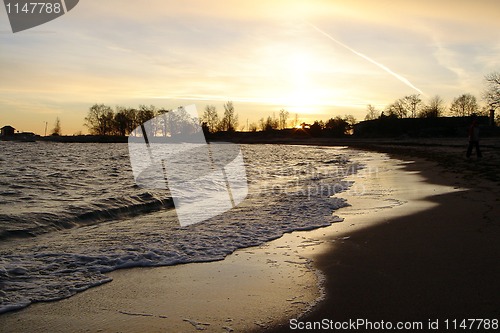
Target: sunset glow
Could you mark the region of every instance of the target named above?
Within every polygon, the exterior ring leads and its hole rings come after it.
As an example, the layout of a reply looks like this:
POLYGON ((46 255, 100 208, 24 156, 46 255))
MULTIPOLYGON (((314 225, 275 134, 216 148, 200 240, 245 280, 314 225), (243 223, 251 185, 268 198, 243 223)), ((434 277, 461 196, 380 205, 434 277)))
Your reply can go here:
POLYGON ((58 116, 61 120, 62 132, 70 135, 84 130, 83 120, 90 106, 95 103, 138 107, 139 103, 168 108, 195 103, 200 111, 208 104, 214 104, 221 114, 224 101, 232 100, 241 118, 253 122, 284 109, 305 119, 327 119, 338 115, 353 114, 359 121, 364 118, 367 103, 383 109, 386 105, 407 94, 420 94, 424 100, 438 93, 447 103, 464 92, 474 94, 480 101, 484 74, 500 69, 500 23, 497 18, 500 7, 499 1, 397 1, 353 1, 348 3, 339 1, 189 1, 183 2, 154 0, 145 5, 134 1, 110 0, 105 2, 83 1, 68 14, 36 28, 12 34, 5 10, 0 13, 0 70, 2 74, 0 85, 0 125, 10 124, 18 129, 42 134, 46 122, 52 124, 58 116))

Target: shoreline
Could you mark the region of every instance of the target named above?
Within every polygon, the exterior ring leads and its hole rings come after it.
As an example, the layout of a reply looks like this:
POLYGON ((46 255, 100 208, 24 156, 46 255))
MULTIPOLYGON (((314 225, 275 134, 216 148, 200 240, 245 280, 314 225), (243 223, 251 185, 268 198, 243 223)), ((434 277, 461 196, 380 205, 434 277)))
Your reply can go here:
MULTIPOLYGON (((458 164, 437 166, 435 162, 423 161, 423 155, 432 161, 445 160, 431 155, 439 153, 439 149, 429 152, 424 150, 416 151, 384 146, 376 149, 387 152, 390 156, 416 162, 404 164, 404 172, 421 175, 425 183, 435 187, 450 186, 457 191, 427 195, 418 202, 410 202, 402 212, 394 209, 379 217, 381 223, 354 232, 350 241, 330 247, 327 251, 314 256, 314 265, 326 275, 327 298, 311 312, 299 319, 304 328, 293 331, 312 332, 307 326, 320 323, 325 319, 337 324, 348 323, 360 319, 366 321, 355 330, 363 333, 376 331, 376 325, 384 322, 422 325, 422 328, 414 326, 413 331, 430 331, 454 329, 449 323, 454 320, 461 321, 476 318, 500 321, 500 283, 500 267, 497 262, 500 257, 500 204, 500 188, 497 178, 490 179, 484 169, 498 164, 499 151, 489 151, 491 160, 482 165, 483 161, 465 161, 455 158, 458 164), (422 204, 428 208, 412 209, 422 204)), ((265 332, 279 333, 291 331, 290 320, 265 332)), ((357 219, 347 216, 343 213, 347 221, 357 219)), ((481 330, 476 322, 475 331, 481 330)))
MULTIPOLYGON (((345 305, 353 305, 353 300, 336 298, 340 291, 332 287, 338 284, 339 277, 345 279, 342 285, 360 298, 371 294, 356 291, 364 282, 358 275, 364 276, 377 271, 384 260, 364 269, 351 267, 344 271, 337 269, 344 266, 340 261, 353 260, 351 251, 359 254, 353 258, 360 260, 359 250, 367 251, 360 239, 368 239, 369 243, 378 243, 372 238, 388 225, 402 225, 409 218, 436 208, 436 200, 424 199, 423 192, 431 196, 436 189, 436 182, 443 186, 444 193, 461 194, 465 191, 455 189, 462 180, 452 186, 453 179, 444 179, 440 174, 428 175, 434 164, 420 160, 412 164, 391 159, 386 162, 396 167, 394 185, 401 184, 403 177, 407 186, 413 184, 419 193, 399 193, 410 199, 420 198, 413 208, 409 209, 408 205, 396 205, 388 209, 380 206, 378 211, 368 217, 365 212, 356 211, 363 205, 374 208, 375 202, 362 202, 364 198, 352 196, 347 199, 353 206, 337 211, 338 215, 347 219, 342 223, 336 223, 329 227, 288 234, 277 240, 269 242, 260 247, 241 249, 219 262, 151 268, 139 268, 113 272, 114 282, 87 291, 62 301, 35 304, 24 310, 0 316, 1 328, 10 324, 11 331, 45 327, 52 331, 68 331, 68 325, 73 324, 82 331, 119 330, 126 332, 144 331, 144 327, 148 327, 148 331, 165 331, 165 327, 189 331, 203 328, 207 331, 258 331, 277 326, 276 332, 287 332, 286 321, 298 317, 307 307, 320 294, 310 290, 316 283, 313 268, 307 267, 312 259, 314 266, 326 275, 326 299, 305 316, 304 320, 317 318, 335 313, 335 317, 339 319, 339 308, 346 309, 345 305), (151 302, 148 311, 140 307, 148 302, 148 298, 142 297, 140 303, 135 297, 139 295, 157 295, 172 291, 161 279, 165 271, 186 270, 178 276, 186 278, 195 273, 201 278, 207 278, 207 272, 213 272, 211 279, 217 283, 210 285, 216 292, 211 297, 227 290, 229 297, 253 284, 257 291, 266 290, 257 300, 250 304, 233 299, 216 304, 220 309, 210 309, 212 314, 204 314, 197 317, 178 315, 173 326, 164 325, 176 316, 163 312, 154 313, 149 309, 161 309, 162 303, 151 302), (220 271, 236 275, 247 269, 247 273, 260 271, 256 278, 230 279, 220 271), (313 297, 304 303, 300 298, 307 288, 313 297), (269 278, 268 274, 277 274, 265 290, 263 281, 269 278), (292 254, 295 259, 284 257, 282 252, 295 252, 300 248, 305 251, 292 254), (426 170, 425 177, 432 177, 423 179, 418 176, 419 169, 426 170), (273 314, 268 310, 280 304, 273 314), (277 285, 284 286, 285 290, 277 291, 277 285), (249 320, 252 314, 252 309, 256 309, 255 317, 249 320), (227 315, 227 310, 235 310, 235 314, 227 315), (245 320, 239 322, 238 313, 245 320), (213 314, 214 310, 219 314, 218 318, 213 314), (294 289, 299 284, 303 289, 294 289), (86 311, 84 306, 93 306, 86 311), (133 295, 126 295, 134 289, 133 295), (234 289, 227 288, 232 283, 234 289), (338 264, 332 265, 332 260, 338 264)), ((201 295, 194 303, 179 310, 195 310, 198 314, 206 312, 206 308, 200 307, 193 309, 193 304, 208 303, 201 295)), ((183 295, 177 294, 175 305, 183 300, 183 295)), ((387 281, 381 278, 380 285, 387 288, 387 281)), ((184 290, 192 289, 195 284, 191 281, 184 290)), ((207 287, 202 285, 197 288, 202 291, 207 287)), ((349 196, 349 193, 342 193, 341 197, 349 196)), ((355 312, 344 312, 351 315, 355 312)))
POLYGON ((57 301, 35 303, 25 308, 0 315, 0 332, 27 332, 31 331, 64 332, 108 332, 112 331, 127 332, 167 332, 174 331, 185 332, 202 330, 209 332, 236 332, 268 329, 288 316, 298 316, 312 307, 324 296, 318 282, 322 275, 304 255, 315 250, 320 243, 305 230, 286 234, 279 238, 255 247, 239 249, 220 261, 183 264, 159 267, 138 267, 118 270, 105 274, 114 280, 108 283, 88 289, 71 297, 57 301))

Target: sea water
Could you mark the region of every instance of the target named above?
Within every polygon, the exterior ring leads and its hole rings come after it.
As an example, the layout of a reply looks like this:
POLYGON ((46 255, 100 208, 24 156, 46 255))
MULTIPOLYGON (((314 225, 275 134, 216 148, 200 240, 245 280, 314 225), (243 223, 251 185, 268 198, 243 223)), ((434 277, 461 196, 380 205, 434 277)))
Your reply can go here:
MULTIPOLYGON (((34 302, 55 300, 71 296, 78 292, 111 281, 105 273, 121 268, 145 266, 157 266, 220 260, 237 249, 261 244, 295 230, 307 230, 330 225, 338 220, 333 211, 348 204, 336 195, 352 185, 344 179, 362 167, 351 161, 353 150, 331 147, 285 145, 242 145, 242 149, 248 186, 248 195, 239 205, 224 213, 197 224, 181 227, 168 189, 150 190, 135 185, 127 144, 49 143, 0 142, 0 313, 24 307, 34 302)), ((205 184, 208 188, 218 184, 205 184)))

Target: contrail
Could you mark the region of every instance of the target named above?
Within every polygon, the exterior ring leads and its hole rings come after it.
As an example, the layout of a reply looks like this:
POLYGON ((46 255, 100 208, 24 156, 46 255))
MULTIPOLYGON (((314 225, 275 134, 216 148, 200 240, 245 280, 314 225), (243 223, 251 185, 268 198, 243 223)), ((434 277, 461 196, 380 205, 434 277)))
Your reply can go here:
POLYGON ((394 72, 390 69, 384 65, 379 63, 365 55, 355 50, 343 43, 334 38, 330 35, 309 22, 305 22, 319 32, 331 40, 345 48, 355 54, 366 60, 382 69, 396 78, 408 86, 417 91, 423 95, 425 95, 421 90, 413 85, 409 80, 398 74, 394 72))

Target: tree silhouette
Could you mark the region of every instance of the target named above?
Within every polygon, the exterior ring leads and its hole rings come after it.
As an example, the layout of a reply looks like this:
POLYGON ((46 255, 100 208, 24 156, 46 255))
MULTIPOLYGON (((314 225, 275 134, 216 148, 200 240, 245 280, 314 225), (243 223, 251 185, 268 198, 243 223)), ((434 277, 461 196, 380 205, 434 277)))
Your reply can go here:
POLYGON ((111 107, 107 106, 103 104, 94 104, 89 110, 87 117, 85 119, 85 126, 88 128, 90 133, 96 135, 108 135, 112 134, 114 125, 114 113, 111 107))
POLYGON ((422 106, 422 101, 419 94, 415 94, 413 95, 408 95, 398 99, 391 104, 386 108, 386 112, 391 116, 395 116, 399 118, 405 118, 407 117, 416 118, 422 106))
POLYGON ((317 121, 317 120, 310 126, 310 130, 311 136, 316 137, 322 136, 321 135, 321 133, 324 127, 324 123, 321 121, 317 121))
POLYGON ((202 121, 206 123, 209 132, 212 133, 216 132, 219 126, 219 120, 215 105, 207 105, 205 108, 204 113, 202 117, 202 121))
POLYGON ((235 112, 233 104, 230 100, 228 102, 224 104, 224 115, 222 120, 221 121, 221 125, 220 127, 222 131, 230 132, 234 132, 238 125, 238 116, 235 112))
POLYGON ((60 136, 61 134, 61 126, 59 117, 57 117, 55 122, 54 129, 53 127, 51 135, 56 136, 60 136))
POLYGON ((287 126, 287 121, 289 114, 289 113, 287 110, 283 109, 281 109, 279 113, 279 128, 281 129, 285 129, 287 126))
POLYGON ((389 115, 390 116, 394 116, 398 118, 403 118, 407 117, 408 112, 403 103, 402 99, 398 99, 387 107, 386 110, 389 115))
POLYGON ((375 107, 370 104, 368 104, 367 109, 367 113, 365 117, 365 120, 374 120, 379 118, 380 114, 380 113, 375 107))
POLYGON ((454 99, 450 107, 450 111, 453 115, 460 116, 469 116, 478 112, 478 106, 477 102, 476 97, 472 95, 467 93, 460 96, 454 99))
POLYGON ((434 118, 442 116, 444 113, 446 108, 443 100, 440 96, 436 95, 430 99, 428 104, 423 107, 419 115, 419 117, 424 118, 434 118))
MULTIPOLYGON (((345 119, 344 117, 344 119, 339 116, 330 119, 326 122, 325 126, 325 130, 327 130, 331 136, 337 137, 341 137, 349 133, 351 126, 348 121, 349 117, 348 115, 345 119)), ((351 121, 355 118, 351 116, 351 121)))
POLYGON ((268 116, 265 122, 262 126, 264 131, 268 131, 275 130, 279 128, 279 121, 280 120, 276 119, 274 112, 273 115, 274 116, 268 116))
POLYGON ((500 109, 500 72, 494 72, 485 76, 485 80, 487 86, 483 94, 483 96, 491 110, 500 109))
POLYGON ((130 117, 130 114, 126 111, 128 111, 125 107, 121 107, 117 106, 116 108, 116 112, 114 115, 113 132, 117 135, 124 136, 130 133, 133 129, 128 130, 131 126, 128 123, 132 120, 128 117, 130 117))
POLYGON ((251 132, 256 132, 258 128, 257 129, 257 124, 253 122, 251 124, 250 122, 249 129, 247 129, 251 132))
POLYGON ((406 113, 412 118, 416 118, 420 110, 421 105, 422 101, 419 94, 412 94, 414 95, 409 95, 404 97, 403 96, 402 103, 404 107, 407 111, 406 113))

